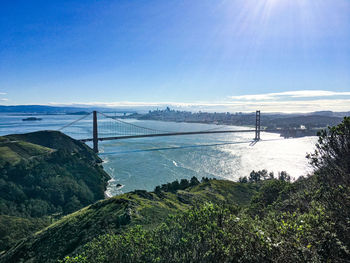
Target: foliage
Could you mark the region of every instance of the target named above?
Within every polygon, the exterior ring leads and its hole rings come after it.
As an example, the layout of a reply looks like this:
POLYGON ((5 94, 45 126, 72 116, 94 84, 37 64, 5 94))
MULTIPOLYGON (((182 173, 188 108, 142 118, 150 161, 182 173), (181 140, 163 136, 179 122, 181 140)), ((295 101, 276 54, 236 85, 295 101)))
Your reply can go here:
POLYGON ((252 198, 250 208, 249 206, 250 211, 254 211, 253 214, 257 214, 261 215, 265 208, 266 208, 271 205, 279 198, 283 198, 282 192, 287 190, 290 184, 290 183, 287 182, 283 180, 277 180, 273 179, 275 180, 267 180, 262 186, 259 190, 259 192, 252 198))
POLYGON ((152 231, 145 231, 139 225, 131 229, 123 235, 112 236, 110 235, 102 236, 87 245, 84 253, 76 258, 65 257, 64 262, 215 262, 223 262, 246 257, 257 260, 262 260, 266 255, 259 253, 259 248, 265 245, 260 242, 260 236, 256 234, 249 234, 256 231, 252 221, 249 217, 243 218, 238 218, 231 215, 237 212, 237 208, 214 205, 208 202, 202 206, 193 208, 183 214, 176 216, 171 216, 162 224, 152 231), (246 246, 236 246, 240 243, 246 246))
POLYGON ((89 262, 93 263, 112 262, 257 262, 329 262, 345 260, 349 255, 348 247, 334 233, 334 224, 322 205, 313 203, 308 212, 302 213, 297 211, 292 213, 286 212, 282 213, 270 212, 264 219, 254 218, 234 207, 207 203, 198 207, 194 207, 182 214, 175 216, 171 216, 163 223, 153 230, 146 230, 139 226, 133 227, 122 235, 104 235, 97 238, 85 246, 83 251, 80 255, 71 257, 67 256, 62 262, 68 263, 75 262, 89 262))
POLYGON ((350 174, 350 117, 345 117, 342 123, 338 125, 319 132, 319 137, 318 142, 316 146, 315 152, 307 155, 307 157, 315 168, 320 171, 325 170, 324 175, 328 174, 334 177, 335 181, 343 180, 346 179, 348 184, 349 176, 342 176, 350 174))
MULTIPOLYGON (((164 184, 163 184, 160 186, 156 186, 154 191, 157 195, 161 195, 160 191, 169 192, 175 192, 178 190, 185 190, 186 188, 195 186, 199 184, 200 183, 198 179, 194 176, 189 181, 186 179, 181 179, 180 184, 178 180, 176 180, 170 183, 164 184)), ((208 182, 210 180, 207 178, 202 178, 202 181, 204 181, 208 182)))
POLYGON ((19 240, 28 235, 45 227, 51 223, 51 218, 47 217, 39 218, 26 218, 3 215, 0 215, 0 248, 4 249, 8 249, 12 246, 19 240))
POLYGON ((9 215, 5 218, 15 219, 18 224, 25 225, 21 222, 28 222, 29 226, 24 228, 29 231, 23 231, 13 224, 9 224, 8 229, 2 228, 3 232, 0 236, 0 251, 7 249, 17 241, 30 233, 48 225, 51 221, 43 218, 54 218, 71 213, 100 199, 104 199, 104 191, 109 177, 98 164, 96 156, 85 145, 57 132, 40 132, 34 133, 1 137, 0 149, 5 143, 8 150, 0 155, 0 176, 0 215, 9 215), (9 152, 18 158, 9 162, 9 152), (59 149, 51 149, 46 146, 54 146, 59 149), (30 142, 20 141, 27 138, 30 142), (33 222, 37 222, 37 226, 32 226, 33 222), (42 145, 32 143, 39 141, 42 145))
MULTIPOLYGON (((254 171, 254 170, 250 173, 249 177, 243 176, 245 177, 240 177, 239 180, 240 183, 257 183, 264 180, 268 180, 275 179, 274 173, 272 172, 268 172, 267 170, 263 169, 264 170, 254 171)), ((278 173, 278 177, 276 179, 289 182, 291 181, 291 178, 289 174, 285 171, 282 171, 278 173)))
POLYGON ((61 219, 46 229, 37 233, 15 247, 6 252, 4 256, 0 258, 0 262, 19 262, 23 261, 42 262, 57 262, 57 259, 70 255, 78 253, 84 245, 99 236, 107 234, 122 234, 130 228, 141 225, 147 230, 153 229, 161 223, 171 214, 180 214, 189 209, 191 206, 208 202, 215 204, 224 202, 228 204, 241 206, 248 205, 252 197, 260 186, 257 184, 241 184, 230 181, 223 180, 203 179, 203 183, 175 192, 162 192, 162 197, 158 197, 156 193, 152 193, 141 190, 138 190, 101 201, 80 210, 61 219))
POLYGON ((104 188, 108 177, 100 167, 86 164, 78 153, 73 156, 67 151, 59 150, 40 160, 33 159, 26 161, 21 161, 15 165, 8 165, 0 169, 0 213, 14 216, 33 217, 40 217, 55 213, 60 213, 67 214, 75 211, 104 197, 104 188))

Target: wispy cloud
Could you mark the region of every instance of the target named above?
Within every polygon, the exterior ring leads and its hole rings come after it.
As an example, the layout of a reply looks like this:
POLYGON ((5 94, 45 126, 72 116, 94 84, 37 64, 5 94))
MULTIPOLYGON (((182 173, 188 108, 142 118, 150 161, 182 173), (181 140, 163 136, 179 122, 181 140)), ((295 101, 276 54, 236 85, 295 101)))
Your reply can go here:
POLYGON ((50 105, 62 106, 91 107, 103 107, 143 110, 159 108, 161 109, 167 106, 179 110, 221 112, 251 112, 259 109, 265 112, 284 112, 288 113, 297 112, 306 112, 330 110, 333 111, 350 111, 350 98, 348 99, 333 99, 311 100, 304 100, 286 101, 282 100, 278 101, 253 101, 241 100, 217 102, 196 102, 190 103, 168 102, 132 102, 128 101, 120 102, 107 102, 70 103, 66 104, 58 103, 50 103, 50 105))
MULTIPOLYGON (((0 101, 4 102, 7 101, 8 101, 8 99, 3 97, 2 98, 0 97, 0 101)), ((0 96, 2 96, 6 95, 8 94, 4 92, 0 92, 0 96)))
POLYGON ((275 93, 270 93, 258 94, 248 95, 232 96, 228 97, 233 100, 257 101, 272 100, 290 99, 303 98, 322 98, 326 97, 345 96, 350 96, 350 92, 337 92, 333 91, 317 90, 300 90, 298 91, 290 91, 275 93))

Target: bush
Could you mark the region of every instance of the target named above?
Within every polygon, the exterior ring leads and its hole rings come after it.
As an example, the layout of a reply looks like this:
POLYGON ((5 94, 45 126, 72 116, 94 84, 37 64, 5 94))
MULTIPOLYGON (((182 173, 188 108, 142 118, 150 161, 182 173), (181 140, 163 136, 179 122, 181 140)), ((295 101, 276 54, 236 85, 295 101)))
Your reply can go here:
POLYGON ((317 170, 321 170, 325 169, 333 174, 350 174, 350 117, 345 117, 342 123, 336 126, 329 128, 318 133, 319 137, 315 152, 306 156, 309 158, 310 162, 317 170))

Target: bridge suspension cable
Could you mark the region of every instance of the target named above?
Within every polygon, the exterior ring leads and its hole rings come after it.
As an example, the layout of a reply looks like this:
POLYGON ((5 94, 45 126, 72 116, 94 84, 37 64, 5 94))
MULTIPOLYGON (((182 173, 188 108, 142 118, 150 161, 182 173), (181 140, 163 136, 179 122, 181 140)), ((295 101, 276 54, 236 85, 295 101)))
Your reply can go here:
POLYGON ((113 119, 114 121, 125 124, 125 125, 129 125, 131 127, 137 128, 149 131, 159 133, 157 132, 166 133, 171 133, 175 131, 170 131, 155 129, 144 127, 134 124, 124 121, 121 120, 115 117, 107 115, 107 114, 101 112, 97 112, 107 118, 113 119))
MULTIPOLYGON (((109 118, 121 123, 138 128, 146 130, 157 133, 175 133, 179 131, 169 130, 154 129, 150 128, 141 126, 127 122, 113 116, 110 116, 104 113, 100 112, 97 112, 107 118, 109 118)), ((217 130, 228 127, 229 126, 223 125, 221 125, 221 126, 203 130, 197 130, 192 132, 205 132, 217 130)))
POLYGON ((71 122, 72 123, 69 123, 58 129, 58 131, 62 131, 64 129, 69 127, 82 120, 86 118, 93 113, 91 112, 89 113, 88 113, 85 115, 84 115, 80 118, 71 122))

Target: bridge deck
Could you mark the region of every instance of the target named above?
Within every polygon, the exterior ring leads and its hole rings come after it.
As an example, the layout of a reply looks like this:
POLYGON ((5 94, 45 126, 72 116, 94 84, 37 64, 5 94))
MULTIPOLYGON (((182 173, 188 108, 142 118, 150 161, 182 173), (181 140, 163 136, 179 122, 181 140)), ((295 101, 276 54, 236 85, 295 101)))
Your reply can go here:
MULTIPOLYGON (((155 137, 169 136, 186 135, 206 134, 232 133, 238 133, 255 132, 255 130, 251 129, 253 130, 233 130, 213 131, 204 131, 184 132, 164 133, 153 134, 135 135, 122 136, 104 137, 99 137, 98 140, 101 141, 112 140, 129 139, 136 138, 155 137)), ((86 139, 81 139, 80 141, 84 142, 93 141, 93 138, 90 138, 86 139)))
MULTIPOLYGON (((251 129, 249 130, 233 130, 211 131, 205 131, 183 132, 161 133, 156 134, 152 134, 132 135, 123 136, 103 137, 97 139, 100 141, 114 140, 129 139, 138 138, 155 137, 170 136, 187 135, 206 134, 210 134, 231 133, 242 133, 255 132, 255 129, 251 129)), ((297 132, 298 131, 306 131, 302 129, 289 130, 291 129, 267 129, 265 130, 260 130, 260 132, 264 132, 281 133, 285 131, 289 131, 287 132, 293 131, 297 132)), ((80 141, 85 142, 93 141, 93 138, 89 138, 85 139, 80 139, 80 141)), ((315 133, 320 130, 321 129, 314 129, 315 133)))

